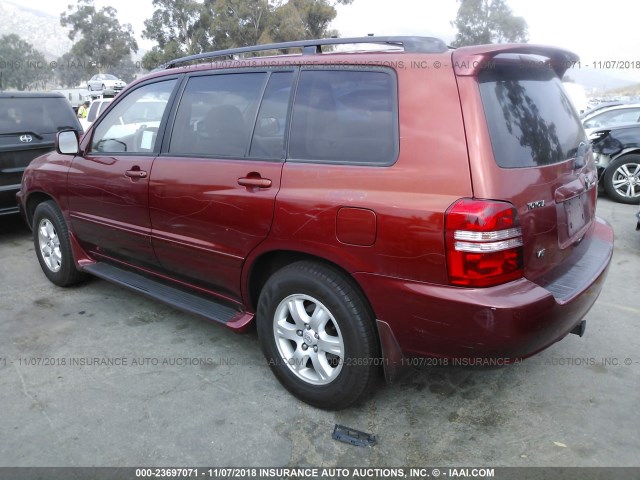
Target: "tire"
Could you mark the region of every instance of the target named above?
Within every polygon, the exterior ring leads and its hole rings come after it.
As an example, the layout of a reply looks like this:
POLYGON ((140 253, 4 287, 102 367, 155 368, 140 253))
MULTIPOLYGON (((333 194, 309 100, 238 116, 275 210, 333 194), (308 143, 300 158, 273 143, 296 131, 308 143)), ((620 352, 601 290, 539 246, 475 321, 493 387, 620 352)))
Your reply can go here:
POLYGON ((53 201, 47 201, 38 205, 34 213, 32 225, 34 246, 41 267, 45 275, 53 283, 62 287, 67 287, 78 283, 85 279, 86 275, 76 269, 71 248, 67 226, 59 209, 53 201))
POLYGON ((378 378, 379 350, 373 316, 360 294, 342 273, 330 267, 308 261, 301 261, 287 266, 273 274, 262 290, 258 301, 257 318, 257 331, 263 352, 275 376, 297 398, 316 407, 329 410, 339 410, 358 402, 368 396, 378 378))
POLYGON ((640 203, 640 155, 636 154, 629 154, 618 158, 611 162, 605 171, 604 176, 604 187, 607 194, 614 201, 627 204, 636 204, 640 203))

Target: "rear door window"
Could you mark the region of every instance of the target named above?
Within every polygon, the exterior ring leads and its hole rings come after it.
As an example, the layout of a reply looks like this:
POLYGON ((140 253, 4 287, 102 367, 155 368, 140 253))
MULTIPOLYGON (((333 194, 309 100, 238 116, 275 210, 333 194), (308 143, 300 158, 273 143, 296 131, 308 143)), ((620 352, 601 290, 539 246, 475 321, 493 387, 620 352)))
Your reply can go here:
POLYGON ((481 95, 491 139, 495 161, 502 168, 515 168, 541 166, 558 163, 575 156, 580 143, 587 141, 582 125, 559 79, 553 70, 539 65, 529 68, 519 65, 494 65, 481 71, 478 77, 481 95))
POLYGON ((395 162, 398 152, 397 98, 394 75, 385 69, 364 70, 306 70, 301 72, 294 103, 288 158, 294 161, 302 161, 372 165, 389 165, 395 162))
POLYGON ((271 75, 260 106, 250 150, 250 158, 278 159, 284 158, 284 142, 287 120, 287 114, 294 72, 276 72, 271 75))

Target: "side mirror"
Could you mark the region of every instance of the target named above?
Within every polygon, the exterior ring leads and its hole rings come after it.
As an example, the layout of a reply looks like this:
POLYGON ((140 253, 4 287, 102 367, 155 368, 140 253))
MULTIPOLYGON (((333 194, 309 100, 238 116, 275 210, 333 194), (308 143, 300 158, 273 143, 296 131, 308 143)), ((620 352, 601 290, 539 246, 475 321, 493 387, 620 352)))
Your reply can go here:
POLYGON ((65 130, 57 133, 55 142, 56 150, 59 154, 68 155, 77 155, 79 150, 79 146, 78 137, 76 132, 72 130, 65 130))

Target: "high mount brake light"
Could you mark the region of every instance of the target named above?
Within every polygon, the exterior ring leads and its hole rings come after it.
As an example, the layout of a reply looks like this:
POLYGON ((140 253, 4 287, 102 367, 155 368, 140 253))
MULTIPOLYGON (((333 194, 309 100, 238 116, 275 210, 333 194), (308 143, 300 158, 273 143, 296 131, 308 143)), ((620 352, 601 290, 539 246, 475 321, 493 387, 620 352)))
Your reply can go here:
POLYGON ((514 207, 509 203, 489 200, 460 199, 449 208, 446 214, 446 243, 447 265, 450 284, 469 287, 486 287, 505 283, 523 276, 523 243, 522 234, 517 213, 514 207))

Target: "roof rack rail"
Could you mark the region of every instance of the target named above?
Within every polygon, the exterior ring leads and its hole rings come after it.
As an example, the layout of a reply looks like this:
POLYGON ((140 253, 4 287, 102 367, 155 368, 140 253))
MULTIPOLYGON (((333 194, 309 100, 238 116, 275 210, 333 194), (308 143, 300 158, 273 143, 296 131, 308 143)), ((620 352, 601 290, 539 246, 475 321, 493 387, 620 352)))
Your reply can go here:
POLYGON ((426 53, 442 53, 448 49, 447 45, 440 39, 432 37, 404 36, 367 36, 365 37, 341 38, 331 38, 285 42, 259 45, 248 47, 244 47, 208 52, 187 56, 173 60, 161 66, 156 70, 172 68, 185 63, 219 57, 272 50, 283 50, 297 48, 301 48, 305 55, 322 54, 322 46, 329 45, 358 44, 382 44, 403 47, 405 52, 426 53))

